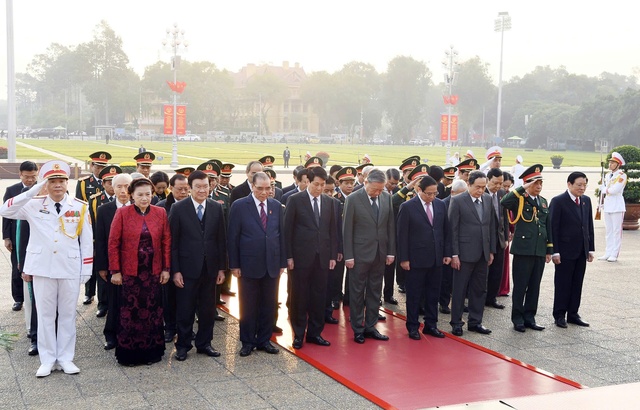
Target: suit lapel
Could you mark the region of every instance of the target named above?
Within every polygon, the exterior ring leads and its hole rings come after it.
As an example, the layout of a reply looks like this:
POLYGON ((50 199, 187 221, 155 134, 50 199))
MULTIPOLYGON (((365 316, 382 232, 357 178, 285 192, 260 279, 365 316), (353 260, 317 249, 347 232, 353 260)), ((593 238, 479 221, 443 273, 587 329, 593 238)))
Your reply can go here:
MULTIPOLYGON (((258 226, 266 232, 262 225, 262 222, 259 215, 253 199, 252 194, 245 198, 247 198, 246 204, 249 210, 249 213, 253 215, 254 220, 257 222, 258 226)), ((267 210, 264 212, 268 212, 269 207, 268 200, 267 202, 267 210)), ((269 218, 267 216, 267 223, 269 218)))
POLYGON ((465 203, 466 202, 468 207, 477 220, 481 223, 482 223, 478 214, 475 204, 475 198, 473 198, 470 194, 466 193, 465 203))
MULTIPOLYGON (((422 216, 429 225, 432 225, 428 218, 427 213, 426 215, 426 210, 423 206, 422 202, 418 196, 416 196, 411 200, 416 202, 415 207, 416 207, 416 211, 422 215, 422 216)), ((434 216, 434 221, 435 219, 435 206, 433 206, 433 201, 432 203, 432 208, 434 216)))
MULTIPOLYGON (((365 190, 361 188, 359 193, 361 197, 361 199, 364 205, 368 211, 367 211, 372 218, 374 222, 377 226, 377 217, 374 212, 370 202, 369 197, 365 190)), ((381 211, 379 201, 378 202, 379 212, 381 211)))
POLYGON ((577 205, 571 198, 571 197, 568 192, 565 192, 565 196, 569 207, 571 208, 573 213, 577 216, 579 222, 581 222, 583 218, 583 214, 582 212, 583 206, 583 202, 581 199, 580 204, 581 205, 577 205))

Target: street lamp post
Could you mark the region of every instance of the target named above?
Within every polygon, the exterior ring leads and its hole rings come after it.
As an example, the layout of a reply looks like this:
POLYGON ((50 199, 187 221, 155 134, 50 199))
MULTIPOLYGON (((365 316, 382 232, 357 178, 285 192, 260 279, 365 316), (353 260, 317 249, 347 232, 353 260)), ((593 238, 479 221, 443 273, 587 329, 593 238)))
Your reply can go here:
MULTIPOLYGON (((182 46, 184 48, 188 47, 188 42, 184 40, 184 29, 179 29, 177 23, 174 23, 172 28, 166 28, 167 37, 161 42, 165 46, 169 46, 172 50, 173 54, 172 58, 173 84, 177 84, 177 70, 181 60, 177 50, 182 46)), ((179 164, 178 161, 177 133, 177 96, 178 92, 174 90, 173 95, 173 128, 172 159, 170 165, 173 168, 177 168, 179 164)))
POLYGON ((449 49, 445 51, 446 58, 443 62, 443 66, 447 71, 444 76, 449 98, 449 100, 445 99, 445 103, 447 104, 448 108, 447 140, 446 147, 446 153, 445 164, 449 164, 451 155, 450 151, 451 145, 451 120, 453 103, 451 101, 453 83, 457 74, 456 69, 458 52, 454 49, 453 45, 450 45, 449 49))
POLYGON ((500 64, 499 73, 498 96, 497 113, 497 126, 496 135, 497 139, 496 143, 499 143, 499 140, 501 132, 501 116, 502 94, 502 83, 503 61, 503 54, 504 32, 511 29, 511 18, 507 12, 499 12, 498 15, 494 22, 494 31, 501 33, 500 64))

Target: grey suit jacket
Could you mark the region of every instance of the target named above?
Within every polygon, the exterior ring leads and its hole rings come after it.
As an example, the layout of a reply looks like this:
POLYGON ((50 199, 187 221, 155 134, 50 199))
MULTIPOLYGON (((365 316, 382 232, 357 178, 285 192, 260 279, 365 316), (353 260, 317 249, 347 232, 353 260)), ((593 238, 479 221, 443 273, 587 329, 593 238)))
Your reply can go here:
POLYGON ((451 229, 452 247, 452 255, 458 255, 460 261, 474 263, 483 259, 489 261, 489 253, 496 253, 496 218, 494 210, 491 204, 491 197, 484 192, 482 196, 483 218, 481 222, 473 201, 468 191, 451 198, 449 209, 449 220, 451 229))
POLYGON ((386 260, 386 255, 396 255, 395 219, 390 195, 383 191, 378 198, 379 214, 377 221, 368 196, 365 189, 361 189, 346 197, 343 216, 343 247, 345 260, 354 259, 361 262, 370 263, 374 261, 377 254, 383 264, 386 260))

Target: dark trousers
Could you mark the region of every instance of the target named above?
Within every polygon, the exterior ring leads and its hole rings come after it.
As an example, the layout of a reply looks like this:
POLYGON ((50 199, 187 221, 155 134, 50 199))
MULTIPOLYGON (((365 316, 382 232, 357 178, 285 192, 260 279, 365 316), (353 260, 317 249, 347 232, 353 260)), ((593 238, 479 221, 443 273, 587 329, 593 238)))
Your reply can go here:
POLYGON ((449 306, 451 300, 452 286, 452 269, 450 265, 442 265, 442 277, 440 291, 439 300, 439 304, 445 307, 449 306))
POLYGON ((228 271, 225 271, 225 278, 224 282, 220 285, 220 289, 222 293, 226 293, 226 292, 230 291, 231 287, 232 275, 229 269, 228 271))
POLYGON ((407 286, 405 286, 407 271, 406 271, 400 266, 400 262, 398 261, 397 260, 395 264, 396 268, 396 283, 397 283, 399 287, 405 288, 407 286))
POLYGON ((555 266, 554 284, 555 286, 554 295, 553 316, 556 320, 560 318, 564 318, 568 314, 568 318, 579 318, 578 310, 580 306, 582 289, 587 261, 584 251, 579 259, 561 259, 561 263, 555 266))
POLYGON ((307 337, 316 337, 321 335, 324 327, 324 318, 328 272, 328 262, 321 262, 318 254, 316 254, 312 265, 307 268, 300 268, 296 267, 293 272, 288 272, 292 279, 292 286, 291 303, 289 307, 289 315, 294 336, 302 338, 305 334, 305 329, 307 337))
POLYGON ((394 281, 396 265, 397 264, 393 263, 389 265, 385 265, 384 280, 383 297, 385 301, 390 299, 393 297, 395 284, 394 281))
POLYGON ((381 256, 377 255, 373 262, 367 263, 355 259, 355 267, 351 270, 349 281, 350 295, 350 322, 353 330, 356 334, 373 330, 378 320, 379 303, 381 294, 385 263, 381 261, 381 256))
POLYGON ((17 256, 16 249, 15 240, 13 239, 14 245, 13 249, 11 253, 11 291, 14 302, 25 303, 24 299, 23 280, 21 276, 21 272, 18 268, 17 256))
MULTIPOLYGON (((110 342, 117 343, 117 333, 120 320, 120 309, 121 293, 122 287, 118 285, 113 285, 110 281, 112 275, 107 275, 107 281, 106 286, 108 297, 108 309, 103 332, 106 342, 110 342)), ((168 285, 164 285, 163 289, 168 285)))
POLYGON ((512 302, 512 310, 511 319, 514 325, 527 323, 531 324, 535 323, 535 316, 537 312, 538 301, 540 289, 540 285, 545 263, 545 256, 513 255, 512 272, 513 281, 512 302))
POLYGON ((325 317, 331 317, 333 311, 332 302, 334 301, 339 302, 340 298, 342 279, 343 274, 344 270, 344 260, 340 262, 336 262, 335 268, 328 271, 327 285, 326 289, 325 304, 325 317))
POLYGON ((198 330, 196 334, 195 342, 196 348, 204 348, 211 345, 216 312, 215 303, 215 299, 216 275, 211 275, 207 273, 206 262, 198 278, 188 278, 183 276, 184 288, 176 288, 176 323, 177 335, 176 348, 192 349, 192 336, 196 310, 197 308, 198 316, 198 330))
POLYGON ((438 315, 438 302, 440 290, 442 274, 442 267, 434 267, 428 268, 413 268, 407 272, 406 279, 406 298, 407 320, 406 326, 409 332, 418 330, 419 326, 419 307, 423 299, 425 312, 424 319, 425 327, 429 328, 436 327, 438 315))
POLYGON ((97 287, 98 310, 108 309, 108 298, 106 286, 106 282, 100 277, 96 268, 94 267, 91 277, 85 284, 85 296, 90 297, 96 296, 96 289, 97 287))
POLYGON ((169 332, 172 334, 176 334, 176 289, 175 285, 171 279, 162 288, 163 310, 163 314, 165 325, 165 332, 169 332))
POLYGON ((483 258, 478 262, 461 262, 459 271, 453 271, 453 278, 451 310, 451 326, 462 326, 464 323, 462 319, 463 308, 465 299, 468 296, 468 307, 469 311, 468 320, 468 326, 476 326, 482 324, 482 321, 486 296, 487 274, 487 262, 483 258))
POLYGON ((37 343, 37 333, 38 329, 37 322, 37 308, 36 303, 35 296, 33 292, 33 284, 30 282, 24 282, 24 286, 28 286, 29 293, 30 297, 30 301, 24 301, 27 303, 31 303, 31 308, 30 327, 28 336, 32 343, 37 343))
POLYGON ((487 291, 485 304, 489 305, 495 302, 498 295, 503 274, 504 262, 504 248, 500 248, 498 245, 496 255, 491 265, 490 264, 488 269, 487 284, 487 291))
POLYGON ((259 347, 265 345, 270 339, 272 335, 273 325, 275 321, 275 311, 277 307, 277 301, 276 290, 279 277, 271 278, 266 272, 263 277, 258 279, 241 276, 238 281, 239 291, 240 325, 240 339, 243 346, 259 347))

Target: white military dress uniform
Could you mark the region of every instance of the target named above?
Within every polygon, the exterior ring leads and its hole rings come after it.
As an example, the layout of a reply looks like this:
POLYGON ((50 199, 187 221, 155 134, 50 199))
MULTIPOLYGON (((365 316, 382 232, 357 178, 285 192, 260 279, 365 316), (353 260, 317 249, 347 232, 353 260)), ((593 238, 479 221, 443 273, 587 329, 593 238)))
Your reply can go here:
MULTIPOLYGON (((616 171, 610 172, 605 175, 601 189, 605 196, 601 211, 604 213, 604 217, 606 230, 606 250, 604 255, 598 259, 612 262, 617 261, 621 246, 622 234, 622 226, 625 209, 625 202, 622 194, 627 182, 627 176, 619 167, 616 171)), ((610 161, 615 161, 621 166, 625 164, 623 157, 618 152, 613 152, 610 161)))
POLYGON ((65 162, 55 160, 44 163, 39 175, 45 179, 29 190, 6 201, 0 208, 0 216, 28 221, 30 228, 30 238, 26 251, 24 274, 33 276, 33 286, 37 306, 38 334, 38 348, 41 365, 36 375, 42 377, 49 375, 52 370, 60 369, 70 374, 80 372, 72 361, 75 354, 76 332, 76 308, 81 283, 85 283, 91 276, 93 261, 93 236, 86 202, 72 197, 66 193, 60 203, 60 213, 56 209, 56 204, 50 196, 36 196, 49 179, 63 178, 68 179, 69 167, 65 162), (56 311, 58 328, 56 335, 56 311))

